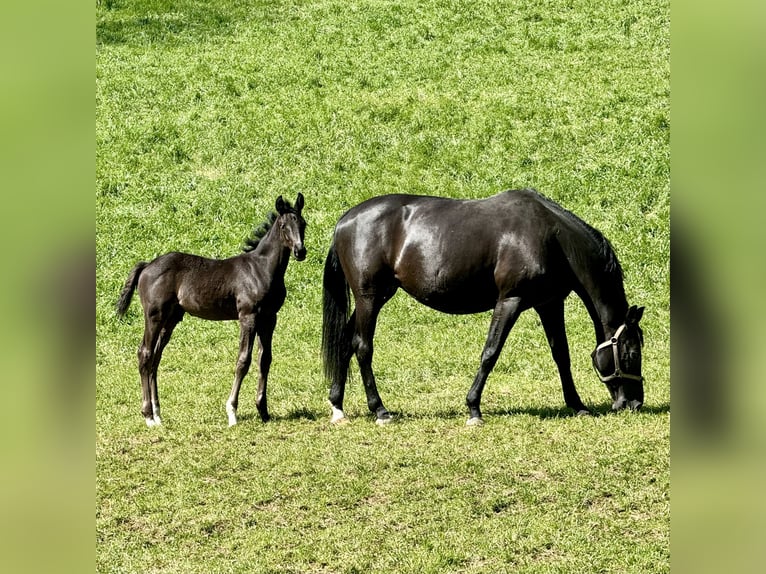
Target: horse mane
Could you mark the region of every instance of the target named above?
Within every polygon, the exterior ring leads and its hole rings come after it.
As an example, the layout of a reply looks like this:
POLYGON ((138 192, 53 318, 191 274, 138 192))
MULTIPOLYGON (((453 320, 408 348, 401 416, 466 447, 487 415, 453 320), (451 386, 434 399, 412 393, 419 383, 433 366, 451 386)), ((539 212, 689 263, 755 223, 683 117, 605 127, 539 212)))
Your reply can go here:
POLYGON ((586 235, 595 243, 599 255, 604 264, 602 271, 608 276, 612 277, 621 283, 623 280, 623 271, 615 252, 609 240, 598 230, 553 200, 533 189, 528 189, 528 191, 535 193, 540 199, 557 213, 576 226, 585 231, 586 235))
POLYGON ((276 212, 272 211, 267 216, 266 220, 254 229, 251 234, 250 237, 246 238, 242 248, 244 252, 250 252, 256 249, 260 242, 272 227, 278 216, 276 212))
MULTIPOLYGON (((273 225, 279 215, 276 211, 272 211, 267 215, 266 220, 254 229, 250 236, 245 241, 243 247, 243 252, 250 252, 256 249, 260 242, 266 235, 273 225)), ((286 200, 283 200, 284 206, 284 213, 298 213, 290 202, 286 200)))

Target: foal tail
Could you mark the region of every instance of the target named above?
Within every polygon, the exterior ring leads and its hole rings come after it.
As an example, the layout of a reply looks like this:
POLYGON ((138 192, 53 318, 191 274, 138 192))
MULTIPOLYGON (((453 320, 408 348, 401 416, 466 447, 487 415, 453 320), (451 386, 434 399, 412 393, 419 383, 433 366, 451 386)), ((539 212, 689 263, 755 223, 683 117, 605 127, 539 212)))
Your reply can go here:
POLYGON ((348 368, 348 363, 345 359, 346 350, 350 345, 346 328, 349 315, 349 287, 333 242, 330 248, 325 263, 323 281, 323 316, 322 349, 325 376, 330 385, 335 381, 344 379, 348 368))
POLYGON ((125 314, 131 302, 133 294, 136 288, 141 273, 148 263, 143 261, 136 264, 131 271, 125 283, 116 307, 116 313, 120 318, 125 314))

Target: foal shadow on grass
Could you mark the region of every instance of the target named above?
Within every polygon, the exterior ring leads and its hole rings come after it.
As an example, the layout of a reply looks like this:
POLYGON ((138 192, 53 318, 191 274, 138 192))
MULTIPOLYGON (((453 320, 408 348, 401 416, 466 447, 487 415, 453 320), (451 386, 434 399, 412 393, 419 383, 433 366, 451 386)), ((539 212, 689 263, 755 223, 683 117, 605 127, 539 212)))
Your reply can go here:
MULTIPOLYGON (((299 407, 291 410, 285 415, 272 415, 269 422, 292 421, 314 421, 321 420, 325 414, 329 421, 329 413, 317 413, 305 407, 299 407)), ((255 410, 253 413, 237 413, 238 424, 246 422, 261 423, 260 417, 255 410)))

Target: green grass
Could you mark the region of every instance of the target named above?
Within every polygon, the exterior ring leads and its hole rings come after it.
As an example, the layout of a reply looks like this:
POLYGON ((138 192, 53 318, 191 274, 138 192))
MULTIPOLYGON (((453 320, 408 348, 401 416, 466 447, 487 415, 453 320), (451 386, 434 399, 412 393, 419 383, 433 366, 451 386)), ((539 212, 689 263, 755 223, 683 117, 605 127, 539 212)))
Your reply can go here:
MULTIPOLYGON (((669 572, 669 6, 667 1, 461 2, 137 1, 104 0, 97 6, 96 113, 97 336, 96 487, 97 571, 104 572, 357 572, 379 569, 402 572, 669 572), (578 419, 564 409, 558 377, 536 315, 525 313, 514 328, 484 393, 485 427, 466 428, 464 398, 476 370, 490 314, 456 317, 437 314, 401 294, 384 308, 376 336, 375 365, 381 396, 398 421, 381 429, 369 418, 358 373, 348 384, 345 406, 351 425, 331 427, 320 358, 322 264, 335 222, 347 208, 371 196, 400 191, 465 198, 485 197, 506 188, 534 186, 603 231, 613 244, 624 266, 629 303, 644 306, 646 411, 578 419), (112 309, 132 264, 174 249, 218 257, 235 254, 281 193, 292 201, 300 190, 306 197, 308 259, 287 267, 288 298, 279 316, 268 396, 273 421, 264 426, 257 417, 253 373, 244 380, 237 427, 227 429, 224 409, 237 353, 237 325, 188 318, 177 328, 158 373, 165 426, 150 431, 143 424, 135 353, 143 330, 139 303, 119 322, 112 309)), ((610 398, 591 368, 592 325, 579 299, 567 300, 567 318, 575 381, 584 401, 606 414, 610 398)))

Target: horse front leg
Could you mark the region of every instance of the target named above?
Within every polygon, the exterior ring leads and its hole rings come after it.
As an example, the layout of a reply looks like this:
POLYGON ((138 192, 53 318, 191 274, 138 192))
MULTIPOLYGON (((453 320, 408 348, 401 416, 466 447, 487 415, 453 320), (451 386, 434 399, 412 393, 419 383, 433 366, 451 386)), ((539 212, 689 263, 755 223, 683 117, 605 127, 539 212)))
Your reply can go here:
POLYGON ((560 300, 535 308, 540 318, 555 362, 559 372, 565 402, 568 407, 573 409, 577 415, 591 415, 591 411, 585 407, 575 387, 571 371, 570 357, 564 317, 564 301, 560 300))
POLYGON ((238 406, 238 398, 242 381, 247 374, 251 364, 253 345, 256 332, 255 329, 255 315, 240 313, 239 319, 240 327, 240 340, 239 353, 236 365, 234 381, 230 395, 226 403, 226 410, 228 417, 229 426, 234 426, 237 422, 236 414, 238 406))
POLYGON ((496 304, 492 317, 488 336, 483 350, 479 369, 466 398, 466 403, 469 409, 470 417, 466 424, 470 426, 476 426, 484 424, 480 408, 481 397, 487 378, 494 367, 504 344, 511 329, 515 323, 521 311, 520 298, 515 297, 501 300, 496 304))
POLYGON ((268 413, 267 398, 267 384, 269 372, 272 360, 272 341, 277 319, 275 315, 264 319, 259 318, 256 330, 259 349, 258 355, 259 373, 259 377, 256 402, 256 407, 263 422, 267 422, 271 419, 268 413))

